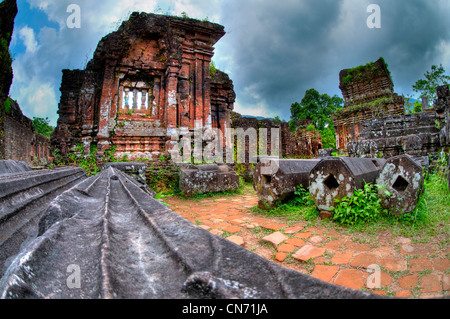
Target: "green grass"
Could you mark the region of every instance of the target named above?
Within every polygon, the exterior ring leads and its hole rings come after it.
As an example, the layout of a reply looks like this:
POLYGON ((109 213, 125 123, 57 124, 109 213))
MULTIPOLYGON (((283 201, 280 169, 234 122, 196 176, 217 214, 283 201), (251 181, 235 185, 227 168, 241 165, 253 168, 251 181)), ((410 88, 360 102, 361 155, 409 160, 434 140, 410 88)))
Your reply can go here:
POLYGON ((319 224, 328 228, 333 228, 351 234, 364 234, 364 236, 374 236, 374 238, 382 231, 391 230, 393 236, 415 237, 414 241, 427 243, 432 238, 439 235, 444 235, 439 245, 444 248, 450 241, 448 234, 450 233, 450 192, 446 184, 445 178, 437 172, 427 177, 425 183, 425 190, 414 211, 399 218, 397 218, 390 214, 382 216, 375 221, 358 223, 353 225, 342 225, 331 219, 323 220, 318 220, 318 211, 314 203, 307 201, 304 205, 299 205, 295 199, 268 210, 254 207, 250 210, 262 216, 282 218, 287 221, 306 221, 311 225, 319 224))
POLYGON ((251 208, 252 211, 258 214, 263 215, 269 217, 280 217, 286 220, 287 222, 303 220, 317 220, 319 214, 319 210, 316 207, 308 191, 306 190, 300 185, 294 193, 294 196, 290 200, 285 203, 280 203, 276 204, 273 208, 267 210, 262 208, 256 207, 251 208))
POLYGON ((252 185, 248 183, 241 183, 240 187, 238 188, 239 189, 220 192, 214 192, 198 193, 194 195, 189 197, 184 195, 185 194, 180 194, 184 199, 188 199, 194 201, 200 201, 206 199, 210 199, 228 197, 248 194, 250 190, 252 187, 252 185))
POLYGON ((268 217, 280 217, 284 219, 289 222, 290 221, 313 220, 318 218, 319 211, 317 209, 314 205, 298 205, 288 202, 275 207, 269 210, 261 209, 263 208, 255 207, 251 208, 252 211, 260 215, 268 217))

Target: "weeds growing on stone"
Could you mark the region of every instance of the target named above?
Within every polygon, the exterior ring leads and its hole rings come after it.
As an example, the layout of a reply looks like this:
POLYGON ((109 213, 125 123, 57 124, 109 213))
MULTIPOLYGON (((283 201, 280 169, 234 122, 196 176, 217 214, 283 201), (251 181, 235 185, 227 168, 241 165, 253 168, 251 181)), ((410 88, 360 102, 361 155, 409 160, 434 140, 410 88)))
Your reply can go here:
POLYGON ((294 195, 288 202, 280 204, 276 206, 269 210, 261 209, 263 208, 253 207, 251 210, 255 213, 271 217, 281 217, 285 218, 290 221, 295 220, 313 220, 318 218, 319 211, 317 209, 308 191, 306 190, 300 185, 294 193, 294 195))
MULTIPOLYGON (((319 212, 314 203, 309 199, 304 189, 297 191, 291 200, 268 210, 253 207, 252 211, 258 214, 271 217, 277 217, 289 220, 300 220, 322 224, 329 228, 343 229, 348 233, 363 233, 367 235, 376 235, 385 230, 391 230, 393 236, 403 236, 408 237, 419 236, 421 241, 426 241, 429 236, 444 235, 450 233, 450 192, 448 188, 445 170, 441 164, 432 172, 425 175, 424 192, 413 212, 396 217, 382 208, 381 203, 376 195, 379 186, 370 185, 356 194, 353 202, 358 202, 353 207, 349 204, 351 200, 339 201, 347 204, 337 209, 340 214, 335 219, 317 220, 319 212), (343 222, 339 223, 339 219, 345 221, 352 209, 356 209, 356 213, 360 216, 367 216, 367 218, 359 218, 359 221, 353 219, 350 223, 343 222)), ((449 243, 448 235, 440 244, 444 246, 449 243)))

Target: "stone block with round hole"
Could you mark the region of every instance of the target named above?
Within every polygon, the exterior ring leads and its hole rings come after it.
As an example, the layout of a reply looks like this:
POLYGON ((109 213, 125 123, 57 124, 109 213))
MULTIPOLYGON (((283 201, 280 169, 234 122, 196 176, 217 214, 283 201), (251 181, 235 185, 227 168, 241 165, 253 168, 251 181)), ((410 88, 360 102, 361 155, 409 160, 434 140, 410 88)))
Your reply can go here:
POLYGON ((379 195, 382 199, 383 206, 388 209, 393 214, 399 216, 403 214, 412 212, 416 207, 418 201, 423 191, 424 178, 421 165, 409 155, 405 154, 388 159, 380 172, 376 182, 379 185, 385 187, 379 189, 379 195))
POLYGON ((365 183, 374 183, 385 160, 381 159, 341 157, 326 157, 319 162, 310 172, 310 193, 319 209, 323 211, 332 211, 336 199, 341 199, 346 196, 350 197, 356 189, 363 188, 365 183))
POLYGON ((309 176, 311 169, 321 160, 317 159, 282 159, 266 158, 259 161, 254 170, 253 181, 253 185, 258 195, 259 201, 259 207, 264 208, 270 208, 278 203, 286 200, 293 196, 295 192, 300 185, 305 189, 309 187, 309 176))

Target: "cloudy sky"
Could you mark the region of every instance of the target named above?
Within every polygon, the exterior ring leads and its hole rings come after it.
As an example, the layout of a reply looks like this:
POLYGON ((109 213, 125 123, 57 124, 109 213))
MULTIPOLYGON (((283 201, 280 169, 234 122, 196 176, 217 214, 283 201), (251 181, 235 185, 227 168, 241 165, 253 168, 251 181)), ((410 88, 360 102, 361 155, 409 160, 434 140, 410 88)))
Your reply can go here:
POLYGON ((17 16, 11 49, 13 56, 14 81, 9 95, 18 102, 27 117, 49 117, 52 125, 56 125, 58 104, 60 96, 61 70, 83 68, 91 58, 100 39, 117 28, 134 10, 181 16, 182 11, 192 18, 205 19, 224 25, 227 33, 216 46, 214 60, 217 67, 229 74, 234 82, 237 99, 235 110, 243 114, 270 117, 279 116, 287 121, 290 116, 290 104, 301 100, 307 89, 314 88, 322 93, 341 95, 338 76, 340 70, 373 61, 382 56, 389 65, 397 94, 413 94, 411 87, 434 64, 442 64, 449 75, 450 71, 450 0, 286 0, 280 1, 258 0, 104 0, 100 1, 78 0, 18 0, 19 12, 17 16), (67 22, 72 13, 67 11, 70 4, 77 4, 81 10, 81 28, 69 28, 67 22), (380 28, 368 28, 367 21, 374 12, 366 10, 370 4, 377 4, 380 9, 380 28))

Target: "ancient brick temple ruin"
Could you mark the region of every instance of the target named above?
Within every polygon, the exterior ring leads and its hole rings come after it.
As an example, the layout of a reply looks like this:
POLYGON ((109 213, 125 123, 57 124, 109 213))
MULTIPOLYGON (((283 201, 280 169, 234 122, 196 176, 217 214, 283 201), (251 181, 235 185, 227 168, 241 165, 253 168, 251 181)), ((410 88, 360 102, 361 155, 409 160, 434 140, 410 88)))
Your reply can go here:
POLYGON ((418 157, 426 157, 435 160, 439 157, 442 150, 450 146, 450 91, 447 85, 436 87, 437 98, 434 102, 433 108, 424 109, 421 113, 413 114, 408 114, 401 116, 386 116, 366 121, 360 134, 360 141, 348 143, 348 152, 350 156, 363 157, 382 157, 387 158, 403 154, 407 154, 418 157))
POLYGON ((205 128, 220 128, 224 134, 224 128, 229 126, 230 113, 235 99, 232 82, 225 73, 217 71, 211 78, 210 63, 214 53, 214 44, 225 35, 223 26, 205 21, 143 13, 133 13, 128 21, 124 22, 117 31, 108 35, 101 40, 92 59, 84 70, 63 70, 58 125, 52 137, 52 145, 65 155, 82 142, 87 154, 92 146, 97 146, 98 154, 102 154, 114 144, 117 156, 128 155, 128 159, 145 158, 154 158, 167 152, 170 146, 170 138, 177 128, 188 128, 193 131, 197 122, 205 128))
POLYGON ((381 117, 391 116, 400 116, 405 113, 404 106, 404 98, 394 92, 394 85, 391 78, 390 73, 384 60, 381 57, 379 60, 355 68, 342 70, 339 75, 340 81, 340 86, 344 100, 344 108, 338 111, 333 115, 333 119, 336 133, 336 148, 339 150, 346 150, 349 142, 356 142, 360 140, 360 135, 365 121, 381 117))

